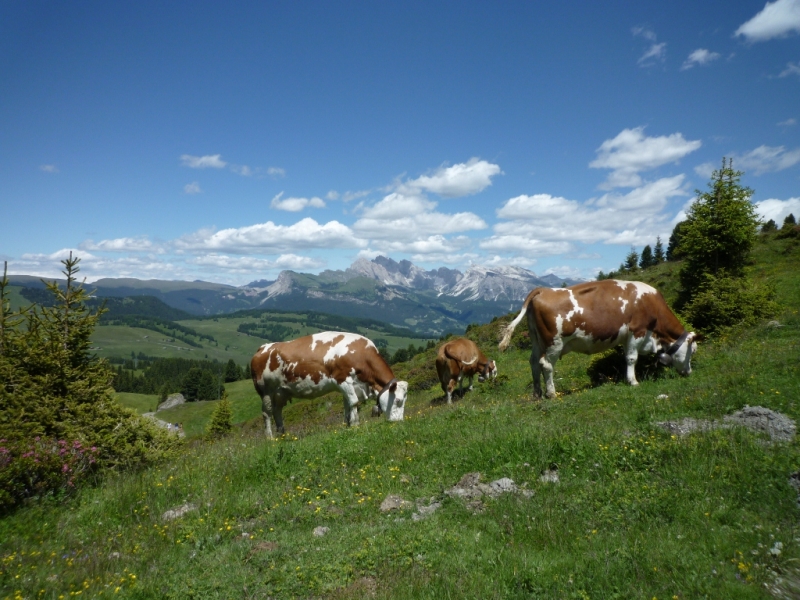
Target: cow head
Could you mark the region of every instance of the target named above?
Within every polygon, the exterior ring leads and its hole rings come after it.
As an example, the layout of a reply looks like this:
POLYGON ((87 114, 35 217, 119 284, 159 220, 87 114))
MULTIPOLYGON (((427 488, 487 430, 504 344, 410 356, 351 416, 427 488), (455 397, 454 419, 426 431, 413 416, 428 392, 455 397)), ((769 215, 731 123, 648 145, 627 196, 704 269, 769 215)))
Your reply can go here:
POLYGON ((688 376, 691 372, 691 358, 697 348, 696 339, 699 337, 693 332, 685 332, 670 346, 666 350, 662 350, 657 354, 659 362, 665 365, 675 368, 681 375, 688 376))
POLYGON ((378 397, 378 405, 380 409, 387 417, 389 421, 402 421, 404 416, 404 411, 407 395, 408 383, 404 381, 400 381, 392 380, 380 393, 378 397))
POLYGON ((478 378, 481 383, 488 379, 492 379, 496 378, 497 374, 497 369, 495 361, 489 360, 480 374, 478 378))

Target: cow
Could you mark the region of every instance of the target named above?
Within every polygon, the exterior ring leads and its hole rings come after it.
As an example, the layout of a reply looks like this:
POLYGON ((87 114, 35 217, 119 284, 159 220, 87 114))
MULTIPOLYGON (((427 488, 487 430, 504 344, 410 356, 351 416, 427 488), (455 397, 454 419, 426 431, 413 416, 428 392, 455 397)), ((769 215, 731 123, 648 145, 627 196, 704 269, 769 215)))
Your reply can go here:
POLYGON ((463 396, 463 378, 469 377, 469 390, 473 389, 473 377, 476 373, 480 382, 490 377, 494 378, 497 374, 495 361, 487 359, 474 342, 464 338, 457 338, 444 343, 438 350, 436 361, 436 368, 442 389, 445 394, 448 404, 452 404, 452 393, 457 383, 463 396))
POLYGON ((638 385, 635 375, 635 366, 639 353, 655 353, 660 363, 671 366, 682 375, 691 374, 691 359, 700 338, 693 332, 687 332, 658 291, 646 283, 631 281, 603 280, 578 284, 568 288, 536 288, 528 294, 518 315, 505 329, 499 348, 505 350, 517 325, 526 315, 532 348, 530 360, 535 398, 541 398, 540 373, 544 370, 547 398, 555 397, 553 377, 554 367, 559 357, 569 352, 592 354, 620 345, 624 348, 627 366, 627 381, 632 385, 638 385))
POLYGON ((361 400, 376 399, 379 412, 385 413, 389 421, 399 421, 403 419, 408 384, 395 378, 392 371, 371 340, 361 335, 334 331, 317 333, 290 341, 263 344, 251 359, 251 372, 255 388, 262 400, 262 413, 267 437, 273 438, 270 419, 274 417, 278 433, 285 433, 282 410, 292 398, 314 398, 338 390, 343 396, 345 419, 348 426, 358 425, 358 405, 361 400))

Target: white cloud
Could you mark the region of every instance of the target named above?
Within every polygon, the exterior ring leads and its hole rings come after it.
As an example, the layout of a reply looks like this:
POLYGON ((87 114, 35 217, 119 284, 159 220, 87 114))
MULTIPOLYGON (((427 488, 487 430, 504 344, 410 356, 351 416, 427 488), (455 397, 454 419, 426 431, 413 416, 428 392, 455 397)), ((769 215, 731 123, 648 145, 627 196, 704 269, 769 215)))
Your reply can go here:
POLYGON ((330 190, 326 195, 326 199, 332 201, 338 200, 340 196, 338 192, 334 190, 330 190))
POLYGON ((640 66, 645 67, 653 66, 657 62, 663 62, 666 57, 666 43, 657 43, 657 35, 651 30, 644 27, 635 27, 631 30, 634 36, 642 37, 652 43, 637 62, 640 66))
POLYGON ((774 2, 767 2, 764 8, 752 18, 740 26, 733 36, 744 36, 749 42, 757 42, 785 36, 792 32, 800 32, 800 0, 778 0, 774 2))
POLYGON ((316 258, 301 256, 294 254, 282 254, 275 260, 262 259, 249 256, 232 256, 225 254, 216 254, 212 253, 191 259, 187 263, 205 267, 212 267, 238 273, 249 273, 283 269, 299 270, 304 269, 318 269, 325 265, 325 262, 316 258))
POLYGON ((786 68, 777 77, 782 78, 792 75, 796 75, 800 76, 800 61, 796 64, 789 62, 786 68))
POLYGON ((519 234, 515 235, 495 235, 484 239, 479 242, 479 247, 485 250, 504 252, 523 252, 528 256, 541 257, 562 254, 569 252, 573 249, 573 245, 569 241, 557 242, 535 239, 530 235, 519 234))
POLYGON ((746 170, 753 170, 757 176, 768 172, 777 172, 791 167, 800 162, 800 148, 791 151, 787 151, 784 146, 771 147, 763 145, 742 156, 737 157, 738 166, 746 170))
POLYGON ((612 169, 612 172, 604 183, 600 185, 600 189, 612 189, 618 187, 633 187, 641 185, 640 171, 652 169, 665 164, 676 162, 688 154, 698 149, 702 144, 701 140, 690 141, 685 139, 680 132, 668 136, 648 137, 644 135, 644 126, 632 129, 625 129, 614 138, 604 141, 596 151, 599 156, 588 165, 592 168, 612 169))
POLYGON ((227 164, 227 162, 223 161, 220 154, 200 156, 196 156, 185 154, 180 157, 182 162, 182 166, 201 169, 206 168, 224 168, 227 164))
POLYGON ((475 194, 491 185, 491 178, 501 172, 499 165, 493 164, 477 158, 472 158, 466 163, 461 163, 448 167, 442 166, 430 175, 423 175, 416 179, 407 182, 408 186, 435 193, 444 197, 452 198, 475 194))
POLYGON ((191 195, 196 194, 203 193, 197 181, 184 185, 184 193, 191 195))
POLYGON ((298 212, 307 207, 322 208, 326 206, 324 201, 320 197, 304 198, 297 198, 293 197, 282 199, 283 192, 281 192, 272 199, 270 206, 275 209, 293 212, 298 212))
POLYGON ((704 178, 709 179, 713 174, 713 172, 716 168, 715 164, 710 162, 706 162, 701 164, 694 167, 695 173, 704 178))
POLYGON ((423 196, 397 192, 393 192, 373 206, 365 208, 362 217, 353 225, 353 229, 364 237, 376 240, 395 240, 407 242, 438 234, 444 235, 472 230, 486 229, 487 225, 484 220, 472 213, 466 212, 451 214, 443 214, 434 211, 438 203, 429 200, 423 196))
POLYGON ((242 176, 246 176, 248 177, 253 176, 254 172, 249 166, 245 165, 230 165, 230 170, 242 176))
POLYGON ((44 164, 39 166, 39 169, 45 172, 50 173, 58 173, 59 169, 54 165, 50 164, 44 164))
POLYGON ((777 123, 778 126, 785 127, 793 126, 797 124, 797 123, 796 119, 792 118, 787 119, 787 120, 777 123))
MULTIPOLYGON (((626 194, 610 193, 584 203, 544 194, 515 197, 506 202, 497 212, 498 217, 510 220, 498 223, 493 227, 495 235, 479 243, 482 248, 499 250, 516 249, 520 251, 539 252, 540 244, 568 243, 630 243, 630 239, 638 243, 648 243, 658 235, 665 233, 668 216, 664 212, 671 198, 689 195, 684 189, 684 174, 668 178, 663 178, 636 188, 626 194)), ((569 251, 573 247, 563 246, 551 253, 558 254, 569 251)))
POLYGON ((794 214, 796 218, 800 218, 800 197, 794 197, 787 200, 769 199, 755 203, 756 213, 765 221, 774 220, 779 227, 782 225, 784 218, 790 214, 794 214))
POLYGON ((80 244, 81 250, 88 251, 117 252, 150 252, 161 250, 146 237, 141 237, 129 238, 129 237, 104 240, 96 243, 92 240, 86 240, 80 244))
POLYGON ((285 169, 278 167, 268 167, 267 174, 271 177, 276 178, 274 179, 285 177, 286 173, 285 169))
POLYGON ((321 224, 310 218, 305 218, 295 224, 287 226, 269 222, 238 228, 230 228, 217 231, 204 229, 177 239, 173 244, 178 251, 191 252, 199 250, 246 254, 269 253, 291 251, 302 248, 359 248, 366 247, 366 242, 355 237, 352 229, 337 221, 321 224))
POLYGON ((720 54, 715 52, 711 52, 706 49, 701 48, 693 51, 682 65, 680 70, 686 70, 698 65, 705 65, 721 57, 720 54))

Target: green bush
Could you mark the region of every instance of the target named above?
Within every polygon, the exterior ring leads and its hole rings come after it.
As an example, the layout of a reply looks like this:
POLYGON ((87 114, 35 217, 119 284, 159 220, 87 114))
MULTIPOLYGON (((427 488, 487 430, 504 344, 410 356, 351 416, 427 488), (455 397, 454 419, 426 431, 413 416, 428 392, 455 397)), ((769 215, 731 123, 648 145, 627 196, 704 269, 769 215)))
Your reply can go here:
MULTIPOLYGON (((54 283, 47 285, 55 300, 50 307, 33 307, 12 313, 7 298, 8 279, 4 275, 0 283, 0 418, 0 439, 7 440, 6 448, 22 447, 39 437, 44 446, 51 440, 71 440, 85 448, 93 448, 92 456, 98 467, 121 469, 151 463, 171 454, 179 442, 151 421, 140 417, 114 400, 112 387, 113 371, 106 361, 99 359, 90 352, 90 338, 103 309, 92 313, 85 305, 89 294, 79 285, 75 285, 79 259, 71 257, 64 261, 66 284, 63 288, 54 283)), ((48 460, 43 460, 37 471, 41 480, 50 480, 48 460)), ((21 497, 9 478, 10 489, 3 490, 11 500, 21 497)), ((40 455, 48 456, 40 447, 40 455)), ((23 464, 14 459, 13 465, 23 464)), ((35 496, 39 492, 25 492, 35 496)), ((16 456, 10 449, 9 456, 16 456)))
POLYGON ((217 404, 212 414, 211 419, 207 427, 206 434, 207 438, 212 439, 219 439, 230 433, 233 427, 232 418, 232 406, 225 391, 222 398, 217 404))
POLYGON ((96 458, 99 454, 97 447, 86 447, 78 440, 68 441, 37 437, 32 442, 12 441, 0 439, 0 514, 4 514, 21 502, 29 498, 50 495, 56 496, 69 494, 95 471, 98 465, 96 458))
POLYGON ((718 276, 706 273, 697 291, 685 307, 683 314, 697 329, 705 333, 715 333, 722 329, 736 325, 755 325, 759 320, 771 317, 777 312, 779 307, 775 300, 775 289, 769 285, 760 285, 743 278, 729 276, 723 272, 718 276))

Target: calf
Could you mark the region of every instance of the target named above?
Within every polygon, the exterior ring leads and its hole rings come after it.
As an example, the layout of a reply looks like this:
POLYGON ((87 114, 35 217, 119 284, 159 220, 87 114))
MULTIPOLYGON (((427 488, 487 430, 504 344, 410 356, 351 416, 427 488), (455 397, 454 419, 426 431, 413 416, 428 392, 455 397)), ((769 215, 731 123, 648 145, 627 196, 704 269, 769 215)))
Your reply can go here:
POLYGON ((486 358, 473 341, 463 338, 458 338, 447 342, 439 348, 436 360, 436 367, 442 389, 446 396, 448 405, 452 403, 452 393, 457 383, 463 396, 463 377, 469 377, 469 390, 473 389, 472 383, 474 374, 478 374, 479 381, 483 382, 488 377, 496 378, 497 370, 495 362, 486 358))
POLYGON ((267 436, 273 438, 270 419, 274 417, 278 433, 284 433, 282 409, 293 398, 314 398, 338 390, 343 396, 345 418, 348 425, 358 425, 358 403, 363 400, 376 399, 381 412, 385 413, 389 421, 402 421, 407 392, 407 382, 396 380, 391 369, 370 340, 357 334, 338 332, 321 332, 290 341, 270 343, 262 345, 251 360, 251 371, 256 391, 262 399, 262 412, 267 436))
POLYGON ((508 326, 498 347, 505 350, 517 325, 526 315, 532 348, 530 363, 532 372, 535 398, 541 397, 540 374, 544 370, 548 397, 555 397, 553 370, 559 357, 572 351, 590 354, 601 352, 618 345, 624 346, 627 365, 627 380, 632 385, 638 385, 635 375, 635 364, 640 353, 655 353, 662 364, 670 365, 683 375, 691 374, 691 358, 696 349, 697 334, 686 331, 669 307, 660 292, 645 283, 629 281, 605 280, 579 284, 568 288, 537 288, 529 293, 518 316, 508 326))

